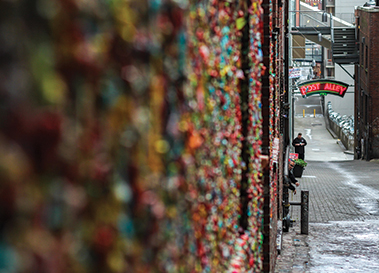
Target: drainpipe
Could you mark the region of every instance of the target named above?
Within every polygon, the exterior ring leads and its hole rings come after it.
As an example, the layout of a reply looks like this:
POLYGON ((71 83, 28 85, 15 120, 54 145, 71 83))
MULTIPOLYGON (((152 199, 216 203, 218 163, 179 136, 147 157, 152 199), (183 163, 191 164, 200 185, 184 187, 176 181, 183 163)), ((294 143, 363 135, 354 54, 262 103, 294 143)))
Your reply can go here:
MULTIPOLYGON (((284 43, 284 52, 285 50, 284 56, 284 88, 286 93, 285 96, 285 103, 289 103, 289 99, 292 99, 292 97, 289 93, 290 89, 289 84, 289 50, 291 50, 289 47, 289 35, 290 37, 288 20, 289 18, 289 5, 287 1, 285 4, 284 18, 285 28, 284 38, 285 36, 284 43)), ((284 124, 285 122, 284 146, 285 146, 289 145, 290 141, 289 136, 289 119, 285 119, 284 124)))

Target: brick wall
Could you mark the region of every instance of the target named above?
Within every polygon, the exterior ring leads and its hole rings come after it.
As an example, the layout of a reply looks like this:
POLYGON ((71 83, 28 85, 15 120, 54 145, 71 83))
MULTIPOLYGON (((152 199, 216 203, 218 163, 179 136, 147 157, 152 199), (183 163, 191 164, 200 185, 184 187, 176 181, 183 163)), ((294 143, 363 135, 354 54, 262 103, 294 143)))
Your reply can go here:
POLYGON ((368 14, 370 18, 369 24, 368 39, 369 43, 368 50, 368 76, 369 84, 368 84, 371 101, 370 117, 369 121, 371 125, 371 143, 372 151, 371 158, 379 158, 379 94, 378 90, 379 78, 379 43, 379 27, 378 29, 379 21, 379 12, 371 12, 368 14))
POLYGON ((357 15, 359 16, 358 39, 360 57, 359 64, 356 68, 357 78, 359 78, 356 87, 355 105, 356 107, 355 114, 357 134, 357 144, 362 150, 363 157, 368 160, 374 158, 379 158, 379 92, 378 88, 379 80, 379 29, 379 11, 372 8, 368 9, 361 8, 357 10, 357 15), (361 138, 364 144, 360 147, 361 138))

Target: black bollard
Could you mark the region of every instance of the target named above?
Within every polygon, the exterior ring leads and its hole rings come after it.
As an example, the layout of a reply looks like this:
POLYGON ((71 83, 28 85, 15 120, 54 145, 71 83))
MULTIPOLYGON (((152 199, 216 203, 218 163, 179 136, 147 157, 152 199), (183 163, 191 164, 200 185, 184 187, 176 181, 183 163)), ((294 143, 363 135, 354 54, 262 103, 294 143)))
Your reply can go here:
POLYGON ((289 202, 289 205, 300 206, 301 206, 301 217, 300 222, 301 220, 301 225, 300 230, 301 228, 301 234, 305 234, 308 235, 309 217, 309 191, 307 190, 302 190, 301 193, 301 202, 295 202, 297 201, 289 202))
POLYGON ((301 193, 301 234, 305 234, 308 235, 309 219, 309 191, 302 190, 301 193))

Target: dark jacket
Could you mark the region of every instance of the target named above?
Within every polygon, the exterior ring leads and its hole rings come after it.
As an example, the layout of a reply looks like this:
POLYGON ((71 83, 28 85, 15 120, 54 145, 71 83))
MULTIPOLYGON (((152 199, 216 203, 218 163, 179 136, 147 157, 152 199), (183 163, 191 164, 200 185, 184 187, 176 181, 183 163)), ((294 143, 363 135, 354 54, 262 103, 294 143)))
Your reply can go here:
POLYGON ((298 181, 295 177, 291 169, 289 172, 288 178, 289 176, 290 181, 292 184, 296 184, 297 181, 298 183, 298 181))
POLYGON ((304 154, 304 146, 308 145, 307 144, 306 140, 302 137, 300 139, 297 137, 293 140, 292 144, 295 148, 295 153, 302 154, 304 154), (294 145, 296 144, 300 144, 298 143, 304 143, 304 145, 298 146, 294 145))
POLYGON ((293 191, 296 189, 295 186, 294 187, 291 183, 291 181, 288 177, 284 177, 284 182, 283 186, 293 191))
POLYGON ((294 185, 291 184, 297 184, 295 183, 299 181, 295 178, 295 177, 292 172, 292 170, 289 170, 288 175, 289 176, 284 176, 284 186, 293 191, 296 189, 294 185))

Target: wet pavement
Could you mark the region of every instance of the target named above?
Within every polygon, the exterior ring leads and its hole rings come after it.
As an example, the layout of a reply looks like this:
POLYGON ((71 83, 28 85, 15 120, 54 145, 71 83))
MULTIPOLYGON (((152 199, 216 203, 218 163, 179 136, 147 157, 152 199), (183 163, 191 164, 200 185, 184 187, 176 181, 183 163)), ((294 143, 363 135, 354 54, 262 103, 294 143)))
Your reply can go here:
POLYGON ((312 223, 310 227, 309 235, 307 240, 310 250, 309 254, 310 258, 310 263, 308 272, 336 272, 340 273, 349 272, 379 272, 379 221, 366 220, 361 222, 355 221, 346 221, 323 223, 312 223))
POLYGON ((301 132, 306 140, 308 144, 305 148, 305 161, 338 161, 353 160, 353 155, 349 153, 345 153, 345 149, 339 145, 338 139, 334 139, 330 133, 325 129, 325 121, 323 115, 316 115, 316 117, 310 116, 308 115, 307 117, 297 116, 294 121, 295 125, 294 133, 297 137, 297 133, 301 132))
POLYGON ((291 219, 295 221, 289 232, 283 233, 281 253, 278 257, 275 272, 379 272, 379 162, 370 162, 358 160, 350 160, 345 152, 324 128, 312 128, 310 124, 319 118, 306 117, 299 122, 295 122, 295 132, 307 129, 311 129, 307 142, 305 159, 308 163, 302 177, 298 179, 300 183, 296 195, 291 194, 290 199, 294 201, 300 201, 300 190, 309 190, 309 235, 300 235, 300 207, 290 207, 291 219))

